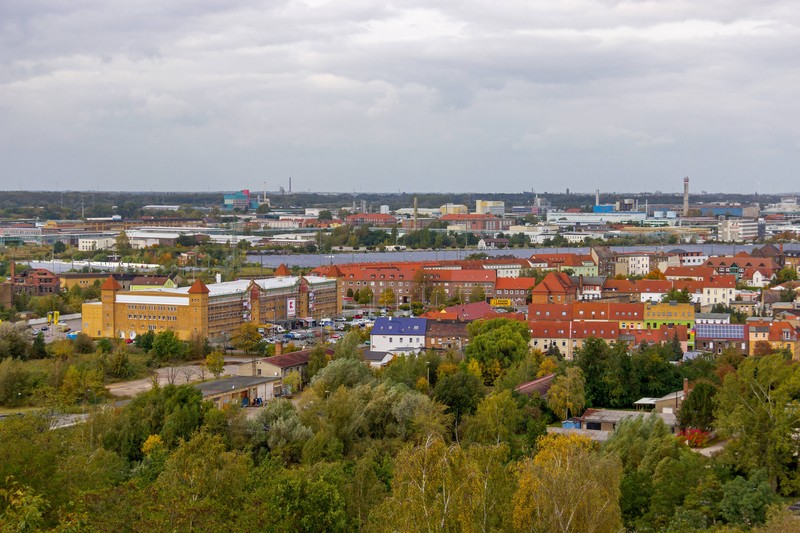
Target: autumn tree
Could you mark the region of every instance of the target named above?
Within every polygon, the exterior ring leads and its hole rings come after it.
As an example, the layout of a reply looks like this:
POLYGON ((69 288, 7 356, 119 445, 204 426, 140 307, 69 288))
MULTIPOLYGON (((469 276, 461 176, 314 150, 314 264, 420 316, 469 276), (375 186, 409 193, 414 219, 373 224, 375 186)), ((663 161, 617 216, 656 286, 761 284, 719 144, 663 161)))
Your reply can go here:
POLYGON ((302 377, 299 371, 294 370, 287 373, 282 382, 288 394, 292 394, 299 391, 300 387, 302 383, 302 377))
POLYGON ((540 531, 557 532, 590 531, 598 533, 619 531, 622 526, 619 503, 619 482, 622 470, 619 459, 614 456, 599 454, 595 443, 583 436, 548 434, 538 441, 538 452, 534 458, 524 460, 518 465, 519 473, 518 488, 513 499, 514 506, 513 523, 517 531, 540 531))
POLYGON ((250 353, 255 351, 262 339, 262 337, 258 330, 258 325, 251 323, 243 323, 236 331, 231 338, 231 343, 235 349, 250 353))
POLYGON ((396 305, 397 299, 396 295, 393 289, 390 287, 387 288, 380 294, 378 303, 382 307, 392 307, 396 305))
POLYGON ((217 378, 221 375, 224 370, 225 361, 224 359, 224 355, 220 350, 215 350, 207 355, 205 363, 208 370, 210 372, 217 378))
POLYGON ((522 410, 514 399, 510 390, 504 390, 487 396, 478 404, 475 414, 467 418, 467 434, 473 441, 484 444, 499 444, 503 442, 510 442, 514 434, 521 426, 523 419, 523 414, 522 410))
POLYGON ((572 415, 577 415, 581 414, 585 406, 585 383, 581 369, 577 367, 571 367, 566 370, 566 374, 555 378, 552 386, 547 393, 547 403, 551 410, 559 416, 563 413, 565 421, 572 415))

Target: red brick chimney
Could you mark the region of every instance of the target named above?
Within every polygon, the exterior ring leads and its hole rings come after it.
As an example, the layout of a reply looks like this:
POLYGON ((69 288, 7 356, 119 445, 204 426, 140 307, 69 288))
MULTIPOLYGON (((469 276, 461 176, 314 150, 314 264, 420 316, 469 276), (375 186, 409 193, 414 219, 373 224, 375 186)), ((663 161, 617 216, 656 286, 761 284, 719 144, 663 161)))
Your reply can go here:
POLYGON ((283 342, 279 340, 279 341, 274 344, 275 348, 275 355, 282 355, 283 347, 283 342))
POLYGON ((10 264, 10 275, 11 281, 13 284, 15 277, 15 262, 12 260, 10 264))
POLYGON ((689 390, 689 382, 688 378, 684 378, 683 382, 683 386, 684 402, 688 396, 689 390))

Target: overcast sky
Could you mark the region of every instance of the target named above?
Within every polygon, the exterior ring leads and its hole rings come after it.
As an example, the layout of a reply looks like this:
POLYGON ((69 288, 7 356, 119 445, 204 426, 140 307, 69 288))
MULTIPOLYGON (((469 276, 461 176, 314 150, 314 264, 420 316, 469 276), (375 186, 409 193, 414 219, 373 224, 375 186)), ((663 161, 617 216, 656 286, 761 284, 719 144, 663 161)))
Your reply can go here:
POLYGON ((614 1, 450 0, 446 1, 312 0, 1 0, 0 5, 0 189, 200 190, 277 189, 293 177, 294 190, 331 191, 584 191, 679 191, 687 174, 695 191, 776 192, 799 189, 800 135, 800 11, 795 0, 614 1))

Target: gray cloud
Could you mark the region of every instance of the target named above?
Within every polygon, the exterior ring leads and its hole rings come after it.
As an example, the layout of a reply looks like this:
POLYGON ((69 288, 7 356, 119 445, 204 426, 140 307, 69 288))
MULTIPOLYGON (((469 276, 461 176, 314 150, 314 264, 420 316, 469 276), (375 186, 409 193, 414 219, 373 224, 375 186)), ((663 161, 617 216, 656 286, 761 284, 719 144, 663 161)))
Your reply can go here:
POLYGON ((701 189, 751 191, 756 180, 774 192, 792 188, 800 138, 796 92, 800 76, 796 47, 800 14, 791 1, 637 1, 567 0, 563 2, 415 1, 190 1, 8 0, 0 8, 0 188, 50 188, 179 189, 277 188, 291 175, 299 188, 317 190, 473 190, 634 190, 678 190, 685 174, 701 189))

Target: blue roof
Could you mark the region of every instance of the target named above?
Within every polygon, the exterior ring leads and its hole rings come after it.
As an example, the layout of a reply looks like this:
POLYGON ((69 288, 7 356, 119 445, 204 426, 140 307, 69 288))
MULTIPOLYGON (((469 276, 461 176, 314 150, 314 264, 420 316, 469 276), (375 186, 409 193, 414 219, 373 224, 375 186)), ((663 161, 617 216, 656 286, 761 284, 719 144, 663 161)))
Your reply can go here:
POLYGON ((428 319, 411 317, 381 317, 376 319, 371 332, 372 335, 425 335, 427 322, 428 319))
POLYGON ((697 339, 719 339, 742 340, 746 340, 745 330, 745 326, 740 324, 697 324, 695 331, 697 339))

